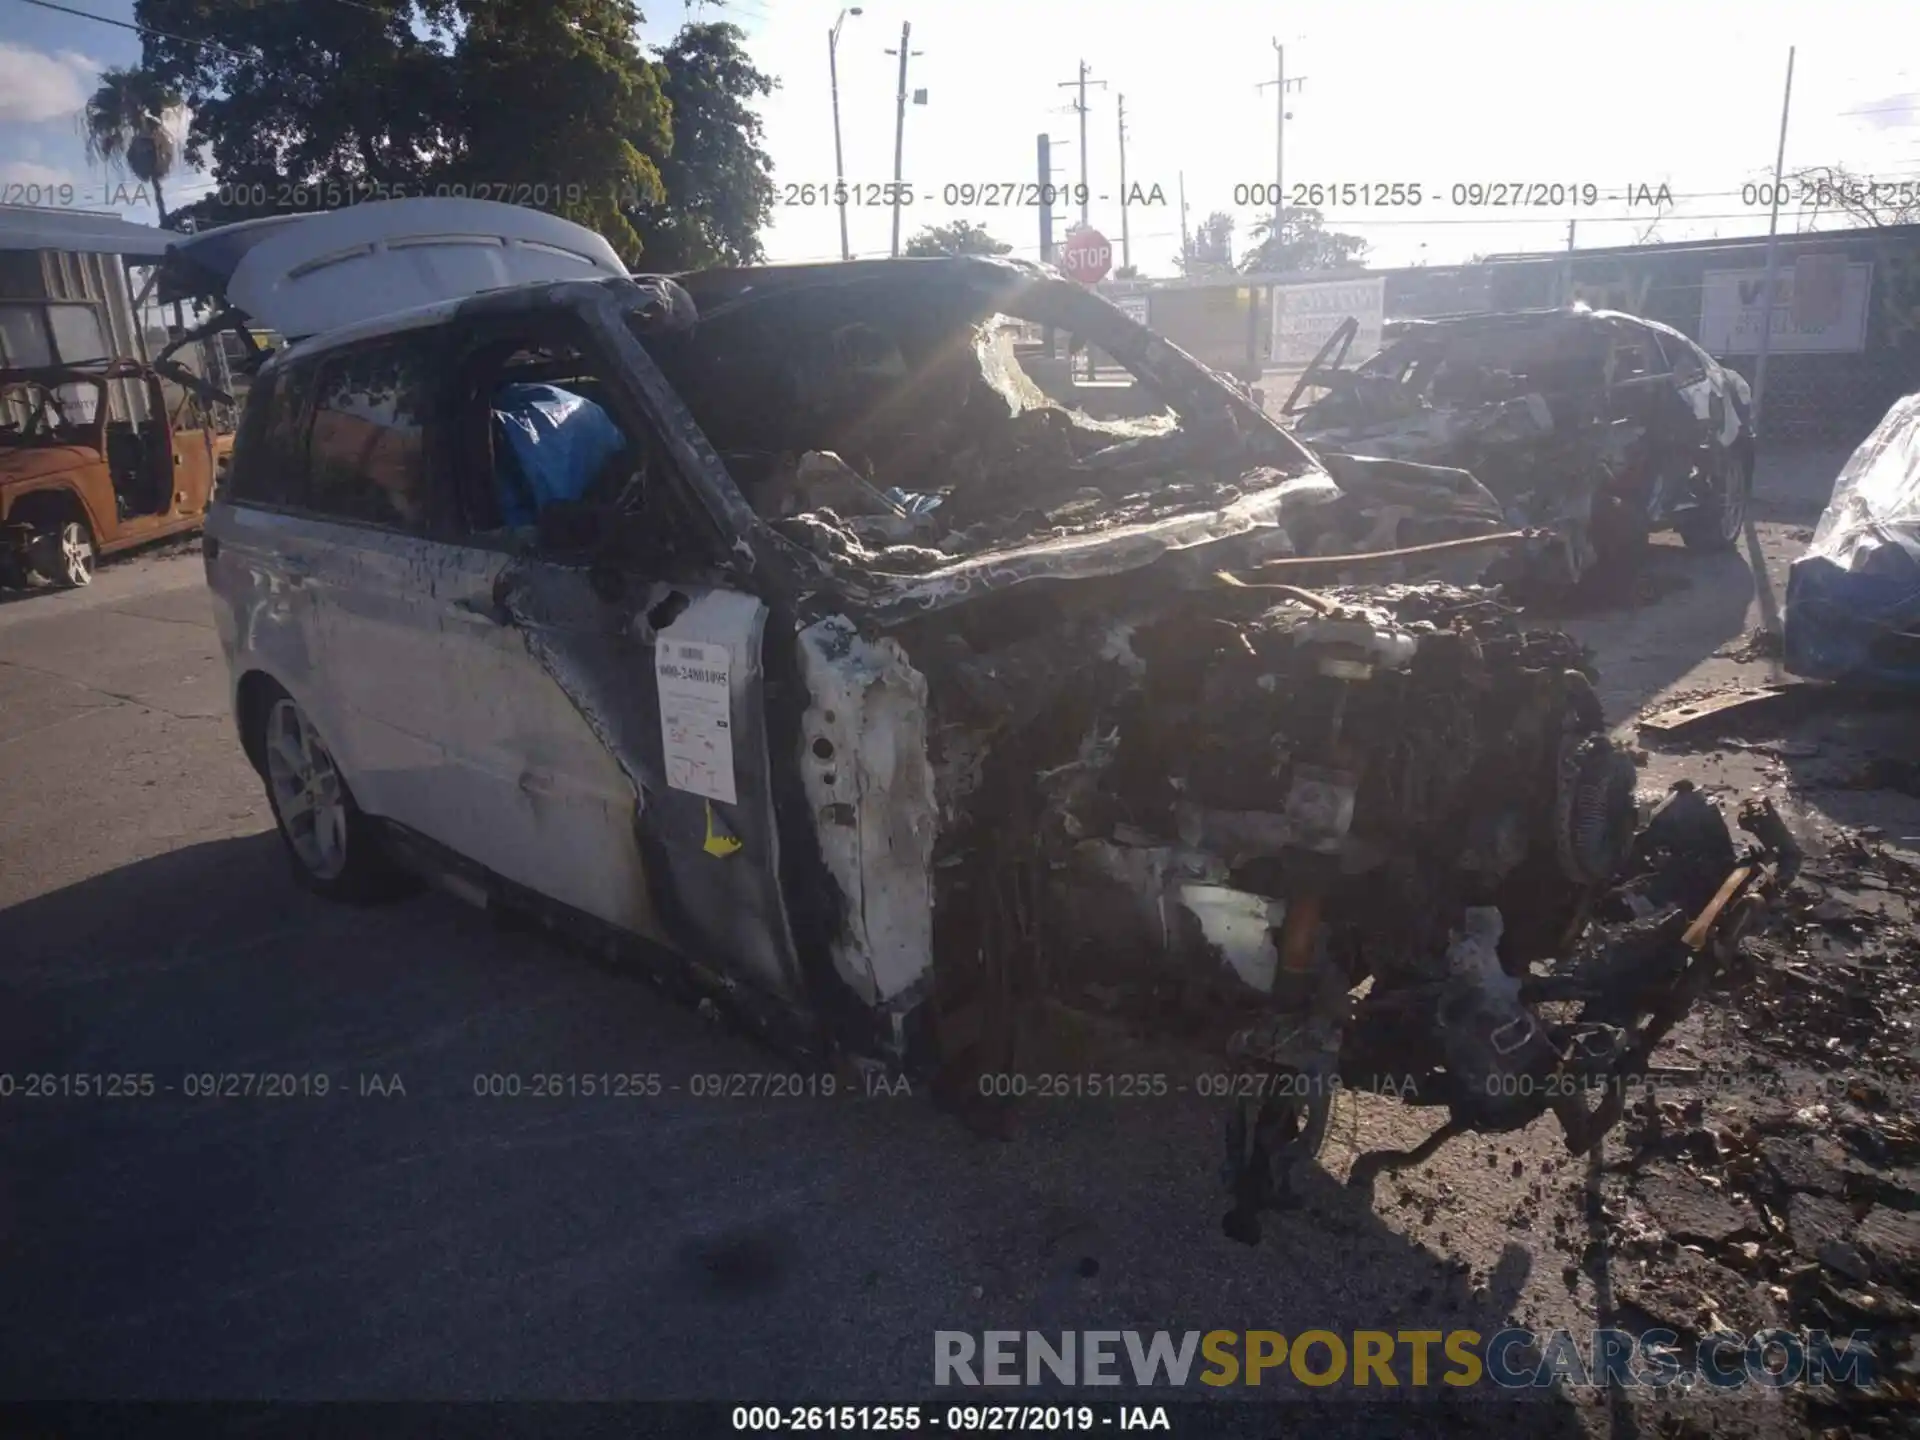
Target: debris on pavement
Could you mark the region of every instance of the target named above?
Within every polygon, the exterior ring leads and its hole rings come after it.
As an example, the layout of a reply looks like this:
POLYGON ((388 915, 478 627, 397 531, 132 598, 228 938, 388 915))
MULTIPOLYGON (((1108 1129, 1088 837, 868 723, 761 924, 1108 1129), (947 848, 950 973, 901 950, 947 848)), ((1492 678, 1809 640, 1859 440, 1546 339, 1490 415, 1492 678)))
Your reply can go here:
POLYGON ((1779 659, 1783 652, 1783 640, 1778 630, 1759 625, 1736 640, 1714 651, 1714 657, 1742 663, 1779 659))
POLYGON ((1837 1434, 1897 1434, 1920 1390, 1920 935, 1920 860, 1886 841, 1887 824, 1816 825, 1824 796, 1891 820, 1913 796, 1919 757, 1896 750, 1912 720, 1828 686, 1739 687, 1709 689, 1640 720, 1666 747, 1662 760, 1687 767, 1708 763, 1750 783, 1724 789, 1766 792, 1809 843, 1788 886, 1749 930, 1741 954, 1704 998, 1678 1064, 1649 1064, 1604 1177, 1605 1202, 1596 1216, 1616 1299, 1631 1324, 1667 1326, 1695 1345, 1718 1329, 1745 1335, 1770 1325, 1872 1337, 1874 1385, 1802 1389, 1788 1397, 1809 1430, 1837 1434))
POLYGON ((1677 736, 1731 721, 1736 710, 1743 720, 1763 705, 1770 711, 1783 709, 1792 704, 1803 703, 1818 692, 1817 687, 1787 684, 1727 689, 1679 702, 1639 718, 1636 725, 1642 730, 1664 736, 1677 736))

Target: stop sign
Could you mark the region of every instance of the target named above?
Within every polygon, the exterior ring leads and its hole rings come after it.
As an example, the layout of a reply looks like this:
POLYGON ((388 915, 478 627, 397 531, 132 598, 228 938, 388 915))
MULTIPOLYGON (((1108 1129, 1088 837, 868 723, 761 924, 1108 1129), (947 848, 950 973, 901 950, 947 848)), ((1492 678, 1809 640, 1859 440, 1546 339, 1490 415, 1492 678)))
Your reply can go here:
POLYGON ((1059 260, 1060 266, 1068 276, 1084 284, 1091 285, 1104 278, 1111 270, 1113 254, 1111 243, 1097 230, 1085 228, 1068 237, 1061 249, 1059 260))

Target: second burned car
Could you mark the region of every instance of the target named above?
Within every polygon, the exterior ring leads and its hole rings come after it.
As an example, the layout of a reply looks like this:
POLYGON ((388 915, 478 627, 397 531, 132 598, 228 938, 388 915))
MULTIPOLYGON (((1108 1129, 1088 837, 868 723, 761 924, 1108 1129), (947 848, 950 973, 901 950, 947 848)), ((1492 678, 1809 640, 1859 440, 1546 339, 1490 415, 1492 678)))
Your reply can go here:
POLYGON ((1754 472, 1751 397, 1745 380, 1672 328, 1639 317, 1575 306, 1563 309, 1488 313, 1388 323, 1382 350, 1350 368, 1344 365, 1358 326, 1352 319, 1339 328, 1301 377, 1283 410, 1292 429, 1320 452, 1392 457, 1465 468, 1497 496, 1510 521, 1551 528, 1561 541, 1551 569, 1534 566, 1533 577, 1570 583, 1629 575, 1650 532, 1676 528, 1691 550, 1731 549, 1741 535, 1754 472))
POLYGON ((1410 1098, 1452 1110, 1447 1132, 1523 1125, 1552 1107, 1581 1148, 1619 1115, 1573 1092, 1636 1066, 1714 971, 1769 871, 1740 859, 1717 810, 1685 795, 1637 831, 1633 763, 1607 739, 1585 654, 1566 635, 1528 630, 1494 592, 1420 576, 1514 544, 1490 495, 1461 472, 1385 462, 1327 468, 1230 385, 1084 288, 1030 263, 972 258, 627 277, 599 239, 551 217, 464 202, 396 202, 183 243, 183 260, 259 321, 297 339, 254 377, 233 472, 210 517, 206 551, 244 746, 263 777, 298 875, 322 893, 366 898, 421 870, 482 903, 532 908, 616 950, 657 941, 665 964, 789 1047, 832 1063, 933 1073, 950 1096, 981 1096, 983 1078, 1101 1055, 1104 1074, 1171 1052, 1263 1081, 1232 1100, 1233 1232, 1246 1239, 1324 1132, 1331 1084, 1390 1068, 1419 1076, 1410 1098), (1164 404, 1145 419, 1101 422, 1046 400, 1018 367, 1020 328, 1054 326, 1108 353, 1164 404), (394 309, 407 284, 439 293, 394 309))

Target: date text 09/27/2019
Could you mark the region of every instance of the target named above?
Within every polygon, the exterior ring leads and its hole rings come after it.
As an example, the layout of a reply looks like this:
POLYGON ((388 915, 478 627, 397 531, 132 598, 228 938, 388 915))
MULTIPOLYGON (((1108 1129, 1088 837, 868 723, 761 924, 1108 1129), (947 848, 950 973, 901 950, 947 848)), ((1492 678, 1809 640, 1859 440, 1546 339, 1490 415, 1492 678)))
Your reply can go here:
POLYGON ((1037 182, 990 180, 951 181, 939 186, 919 186, 910 182, 791 182, 777 186, 773 201, 780 206, 824 206, 844 204, 856 207, 892 208, 896 203, 903 207, 921 203, 952 208, 1005 208, 1079 204, 1094 200, 1107 201, 1108 195, 1093 193, 1087 185, 1075 183, 1042 184, 1037 182))
POLYGON ((1083 1432, 1099 1430, 1173 1430, 1166 1406, 1129 1404, 980 1404, 941 1406, 903 1405, 802 1405, 738 1405, 731 1408, 731 1427, 735 1432, 820 1433, 913 1433, 923 1431, 963 1434, 1015 1432, 1083 1432))

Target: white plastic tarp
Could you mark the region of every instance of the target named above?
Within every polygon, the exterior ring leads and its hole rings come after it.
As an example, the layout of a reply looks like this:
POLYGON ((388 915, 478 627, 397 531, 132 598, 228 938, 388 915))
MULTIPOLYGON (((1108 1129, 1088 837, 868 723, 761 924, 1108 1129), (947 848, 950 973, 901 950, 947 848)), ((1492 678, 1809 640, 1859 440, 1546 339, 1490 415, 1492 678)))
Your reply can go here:
POLYGON ((1820 520, 1806 554, 1828 559, 1844 570, 1853 570, 1869 549, 1884 543, 1897 544, 1920 562, 1920 392, 1897 401, 1874 431, 1855 451, 1837 479, 1830 501, 1820 520))
POLYGON ((1783 646, 1786 669, 1802 677, 1920 690, 1920 393, 1899 400, 1843 468, 1809 548, 1790 568, 1783 614, 1783 646))

